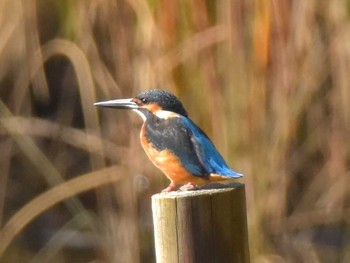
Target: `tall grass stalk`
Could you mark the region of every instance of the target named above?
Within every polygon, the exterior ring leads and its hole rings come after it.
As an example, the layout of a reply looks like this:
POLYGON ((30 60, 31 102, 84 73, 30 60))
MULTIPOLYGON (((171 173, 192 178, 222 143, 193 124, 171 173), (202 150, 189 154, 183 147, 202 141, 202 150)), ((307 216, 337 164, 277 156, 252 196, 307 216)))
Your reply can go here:
MULTIPOLYGON (((150 205, 150 196, 164 188, 166 181, 158 170, 153 167, 142 152, 137 137, 142 122, 131 114, 109 110, 99 112, 92 104, 97 100, 130 97, 142 90, 153 88, 163 88, 173 92, 180 97, 194 121, 205 130, 232 167, 243 173, 247 191, 249 228, 252 262, 347 262, 349 258, 349 177, 350 91, 349 87, 350 53, 350 23, 348 1, 307 1, 267 0, 203 1, 116 0, 96 1, 22 1, 2 0, 0 4, 0 150, 0 233, 6 232, 11 224, 12 238, 0 237, 0 244, 7 248, 1 260, 24 262, 31 258, 37 261, 57 254, 57 262, 69 261, 80 262, 99 260, 110 262, 154 262, 150 205), (51 241, 53 228, 58 234, 73 217, 85 212, 93 218, 89 232, 97 241, 95 247, 76 247, 82 244, 69 239, 57 249, 51 241), (114 184, 106 185, 83 195, 79 194, 89 173, 95 171, 96 177, 85 190, 107 183, 105 167, 128 166, 129 172, 114 184), (74 179, 70 195, 59 194, 53 203, 45 197, 74 179), (74 209, 61 208, 57 202, 63 201, 76 204, 74 209), (30 217, 12 221, 29 207, 30 217)), ((86 225, 67 224, 75 234, 86 230, 86 225)))

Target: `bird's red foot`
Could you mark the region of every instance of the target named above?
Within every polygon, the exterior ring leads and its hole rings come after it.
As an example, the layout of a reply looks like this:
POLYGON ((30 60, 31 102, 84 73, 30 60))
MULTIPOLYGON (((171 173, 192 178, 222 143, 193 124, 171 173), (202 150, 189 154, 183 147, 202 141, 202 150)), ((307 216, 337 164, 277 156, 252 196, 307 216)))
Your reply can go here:
POLYGON ((170 192, 175 190, 176 184, 173 182, 171 182, 169 186, 163 190, 161 191, 164 192, 170 192))
POLYGON ((188 183, 187 184, 180 187, 179 189, 182 191, 197 190, 199 189, 196 185, 190 182, 188 183))

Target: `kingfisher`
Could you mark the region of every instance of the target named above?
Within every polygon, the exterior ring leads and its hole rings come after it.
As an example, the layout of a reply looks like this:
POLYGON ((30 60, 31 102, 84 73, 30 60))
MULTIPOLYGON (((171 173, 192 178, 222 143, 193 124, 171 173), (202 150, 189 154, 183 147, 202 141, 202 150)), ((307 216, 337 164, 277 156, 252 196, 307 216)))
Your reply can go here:
POLYGON ((183 105, 177 97, 171 93, 164 90, 155 89, 139 93, 135 98, 111 100, 93 103, 95 106, 106 107, 117 109, 129 109, 137 113, 141 116, 143 123, 140 134, 141 145, 149 158, 153 163, 157 167, 170 179, 170 185, 162 192, 167 192, 174 191, 178 185, 182 185, 181 190, 198 189, 199 186, 213 182, 223 181, 240 178, 243 175, 230 169, 225 161, 206 134, 188 117, 188 114, 183 105))

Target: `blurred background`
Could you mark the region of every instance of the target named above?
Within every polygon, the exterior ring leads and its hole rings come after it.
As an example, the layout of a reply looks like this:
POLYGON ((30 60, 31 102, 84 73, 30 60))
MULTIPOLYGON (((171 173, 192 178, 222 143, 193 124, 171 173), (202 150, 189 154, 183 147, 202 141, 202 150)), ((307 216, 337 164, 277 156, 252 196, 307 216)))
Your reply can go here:
POLYGON ((197 0, 183 1, 139 0, 1 0, 0 6, 0 262, 155 262, 150 197, 167 186, 168 181, 148 160, 139 143, 140 118, 131 112, 95 109, 93 102, 102 100, 131 97, 143 90, 161 88, 175 93, 183 102, 192 118, 210 137, 232 168, 246 175, 241 181, 246 185, 251 262, 350 262, 350 173, 350 4, 349 0, 329 1, 252 0, 214 1, 197 0))

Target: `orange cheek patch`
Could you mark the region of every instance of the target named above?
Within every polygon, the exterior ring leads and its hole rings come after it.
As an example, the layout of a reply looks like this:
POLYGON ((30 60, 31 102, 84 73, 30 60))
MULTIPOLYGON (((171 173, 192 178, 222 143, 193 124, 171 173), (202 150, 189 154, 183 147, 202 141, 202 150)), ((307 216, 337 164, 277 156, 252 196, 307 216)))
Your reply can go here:
POLYGON ((152 103, 154 104, 148 104, 144 106, 142 106, 150 111, 150 112, 155 113, 156 113, 156 112, 161 110, 161 108, 158 104, 152 103))
POLYGON ((141 100, 137 98, 133 98, 132 101, 133 102, 139 105, 140 103, 141 105, 141 100))

